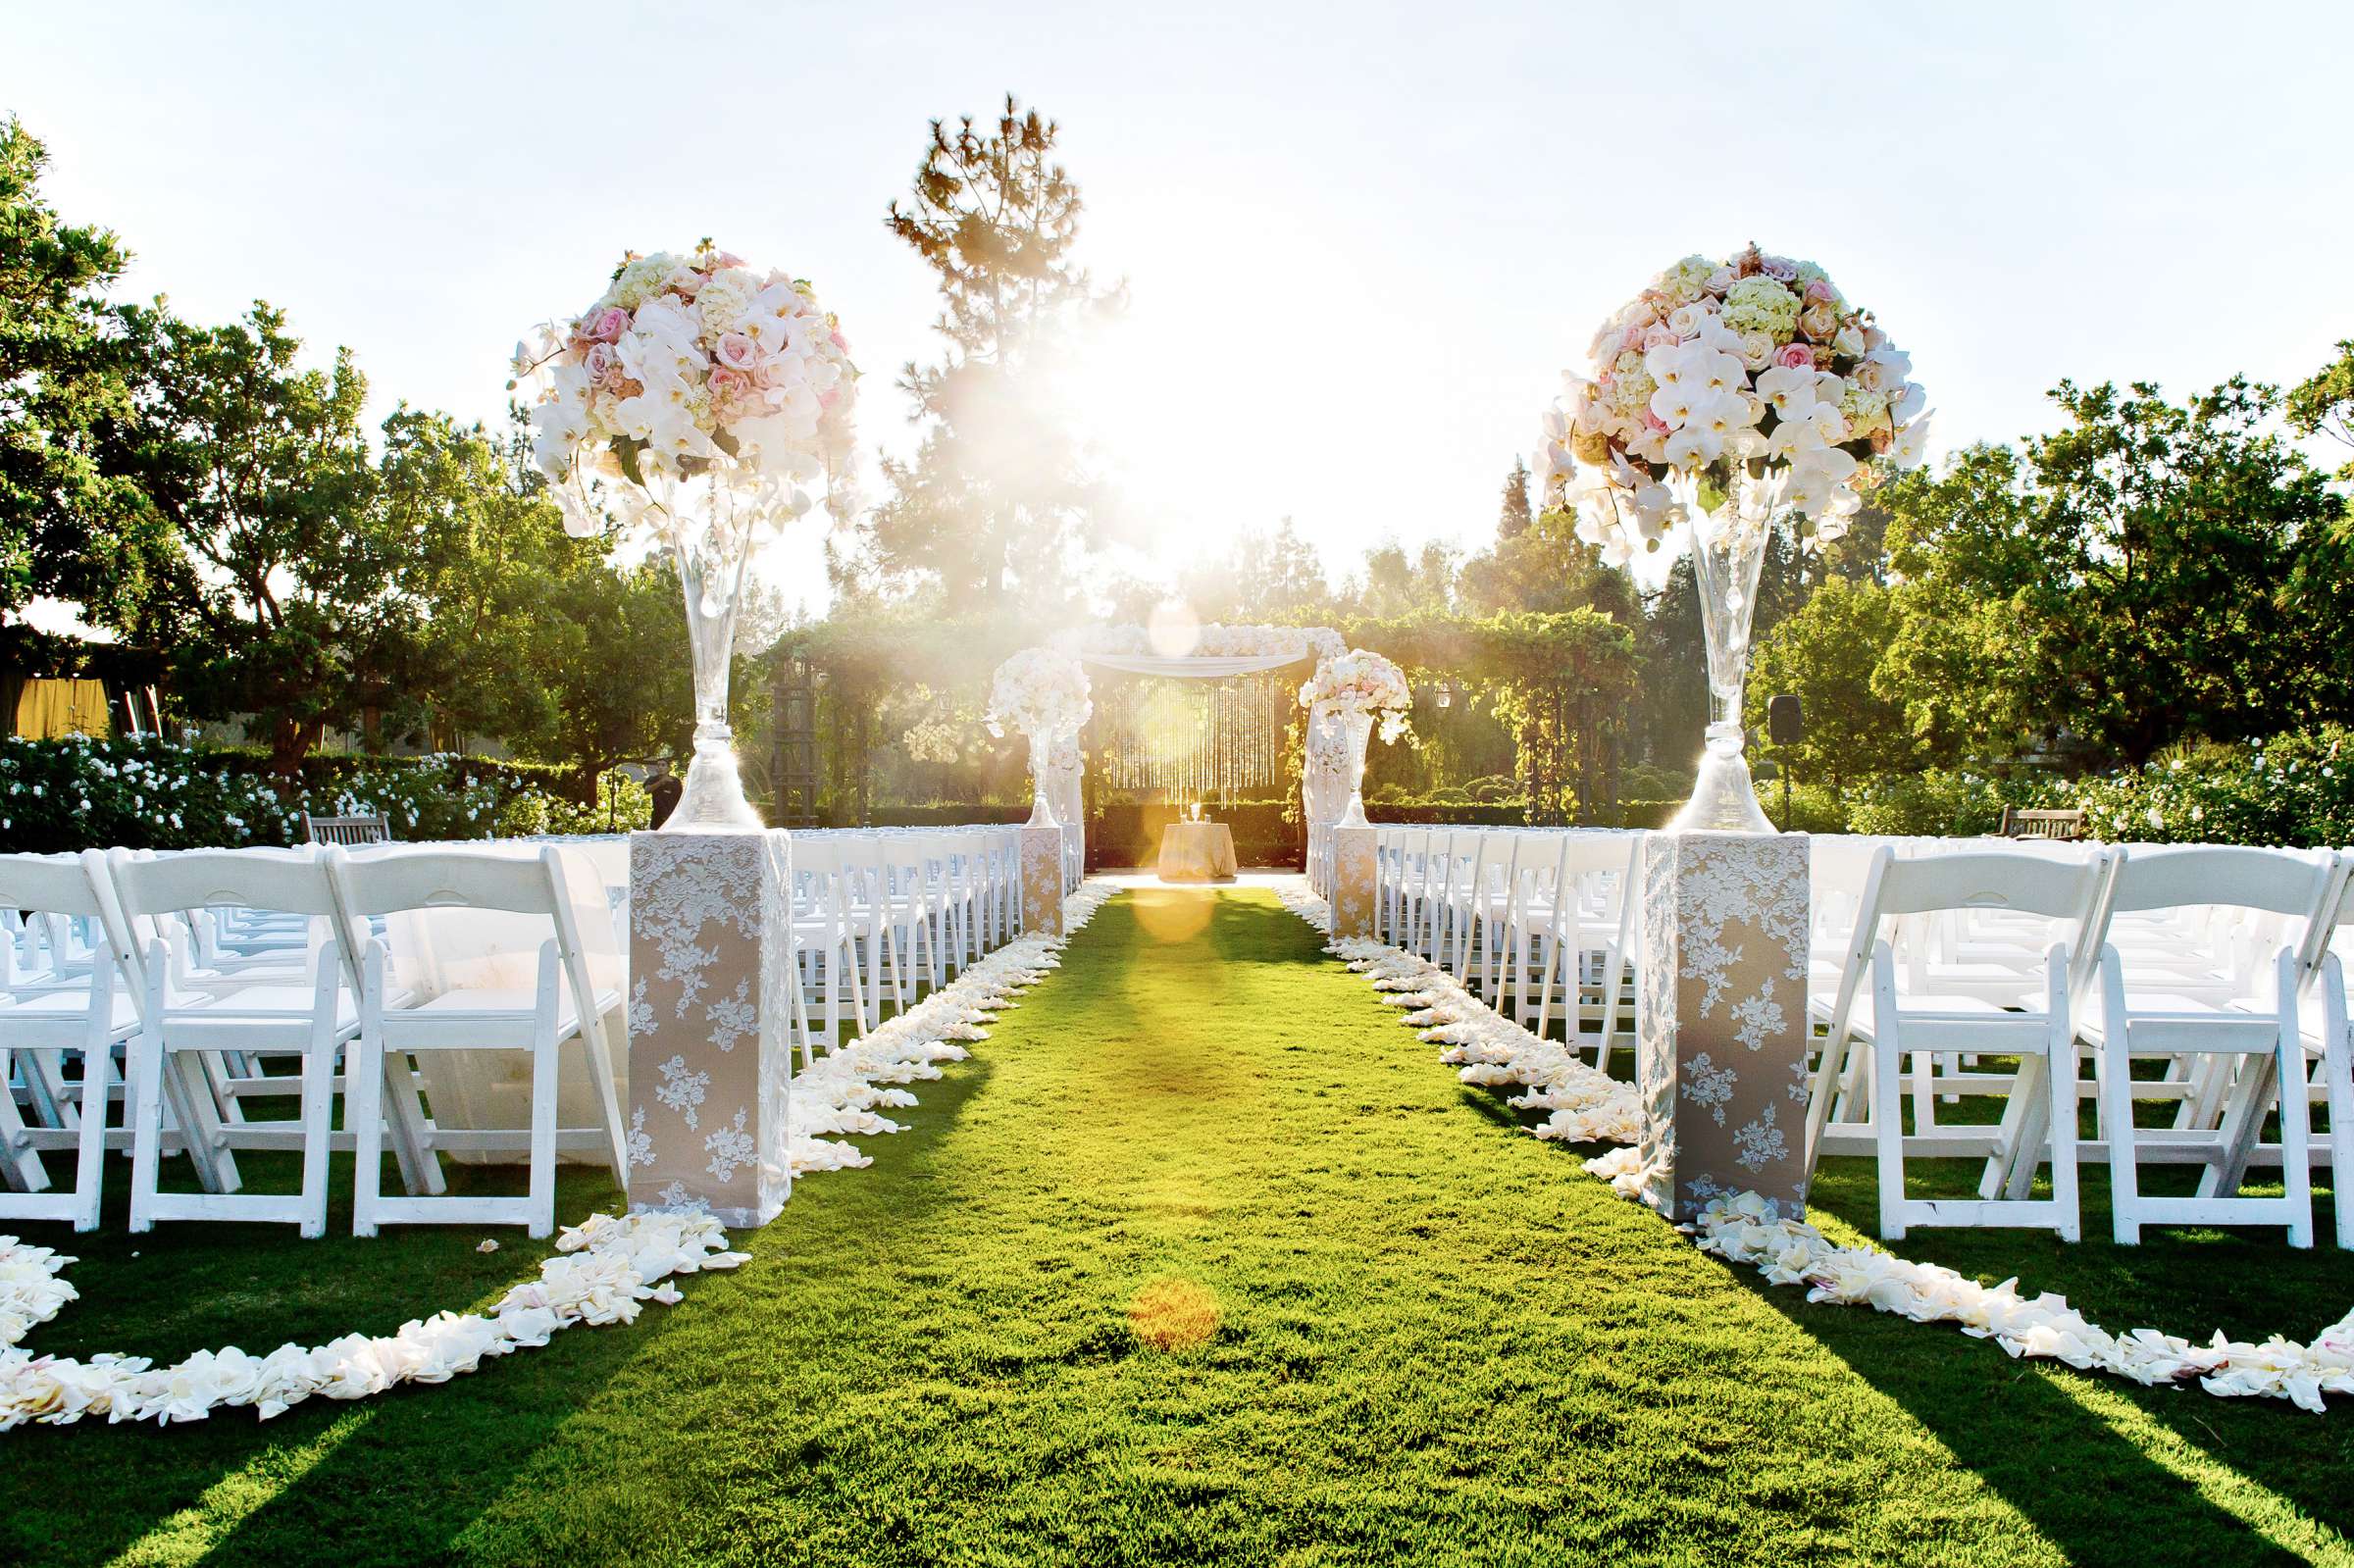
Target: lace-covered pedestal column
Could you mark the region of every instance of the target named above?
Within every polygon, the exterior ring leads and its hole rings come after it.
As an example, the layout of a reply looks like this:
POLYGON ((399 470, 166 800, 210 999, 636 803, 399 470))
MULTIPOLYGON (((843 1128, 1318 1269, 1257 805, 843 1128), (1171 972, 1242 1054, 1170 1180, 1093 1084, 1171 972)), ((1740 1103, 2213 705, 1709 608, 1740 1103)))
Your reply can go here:
POLYGON ((1808 1100, 1806 986, 1809 962, 1809 840, 1805 835, 1693 832, 1651 834, 1642 852, 1637 1077, 1645 1112, 1639 1145, 1646 1201, 1676 1222, 1688 1221, 1714 1194, 1755 1189, 1787 1217, 1804 1217, 1804 1132, 1808 1100))
POLYGON ((1024 826, 1020 832, 1020 859, 1023 928, 1026 935, 1062 936, 1064 834, 1060 827, 1050 824, 1044 826, 1024 826))
POLYGON ((706 1210, 732 1228, 763 1225, 776 1216, 789 1195, 788 1108, 793 963, 790 839, 782 831, 632 834, 631 840, 628 1192, 631 1208, 687 1207, 706 1210))
POLYGON ((1332 935, 1336 937, 1372 937, 1376 935, 1378 890, 1376 853, 1376 827, 1336 826, 1329 830, 1333 845, 1332 935))

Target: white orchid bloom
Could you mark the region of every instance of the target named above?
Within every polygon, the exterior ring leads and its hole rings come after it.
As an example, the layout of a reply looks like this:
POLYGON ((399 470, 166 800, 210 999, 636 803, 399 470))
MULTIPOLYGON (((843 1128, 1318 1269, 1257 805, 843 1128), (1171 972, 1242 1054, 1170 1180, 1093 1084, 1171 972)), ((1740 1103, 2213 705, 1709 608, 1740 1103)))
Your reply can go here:
POLYGON ((1900 425, 1910 422, 1922 414, 1925 403, 1925 391, 1919 383, 1906 385, 1902 393, 1891 398, 1888 410, 1891 420, 1900 425))
POLYGON ((1666 437, 1663 449, 1665 462, 1678 469, 1698 469, 1714 462, 1723 454, 1723 438, 1696 422, 1681 428, 1666 437))
POLYGON ((1705 398, 1695 404, 1686 422, 1685 429, 1701 429, 1713 437, 1720 451, 1736 432, 1748 430, 1761 415, 1752 412, 1747 398, 1725 390, 1705 398))
POLYGON ((1825 443, 1820 426, 1810 417, 1814 411, 1814 405, 1802 405, 1786 413, 1774 430, 1766 436, 1767 456, 1794 465, 1800 454, 1821 448, 1825 443))
POLYGON ((1756 393, 1785 421, 1792 419, 1797 412, 1811 406, 1816 400, 1814 371, 1778 366, 1761 373, 1756 381, 1756 393))
POLYGON ((1931 416, 1925 415, 1896 430, 1889 454, 1895 466, 1901 471, 1908 471, 1921 466, 1927 459, 1931 416))
POLYGON ((1650 399, 1650 411, 1672 430, 1681 430, 1694 416, 1695 411, 1709 396, 1705 389, 1693 384, 1663 385, 1650 399))

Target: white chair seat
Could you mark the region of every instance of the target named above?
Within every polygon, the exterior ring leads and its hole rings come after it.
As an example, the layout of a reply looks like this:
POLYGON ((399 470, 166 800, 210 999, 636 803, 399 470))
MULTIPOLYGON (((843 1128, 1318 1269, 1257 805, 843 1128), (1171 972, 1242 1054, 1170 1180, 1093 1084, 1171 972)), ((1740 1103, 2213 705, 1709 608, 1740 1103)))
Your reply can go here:
MULTIPOLYGON (((505 1020, 534 1015, 538 993, 532 987, 470 987, 450 990, 422 1003, 398 1008, 399 1016, 406 1018, 428 1018, 454 1023, 477 1019, 505 1020)), ((559 1035, 573 1033, 578 1027, 577 1011, 568 990, 559 992, 557 1027, 559 1035)), ((620 1007, 619 992, 608 989, 599 991, 593 1002, 601 1016, 620 1007)))
MULTIPOLYGON (((82 986, 70 990, 48 991, 11 996, 0 1007, 0 1026, 12 1019, 83 1019, 91 1011, 86 980, 82 986)), ((137 1013, 134 1001, 128 993, 116 991, 111 998, 110 1026, 120 1031, 136 1023, 137 1013)))
MULTIPOLYGON (((207 1025, 279 1024, 309 1021, 316 997, 312 987, 304 985, 246 986, 214 994, 198 1005, 168 1004, 165 1016, 175 1022, 200 1022, 207 1025)), ((337 990, 334 1021, 338 1030, 357 1027, 358 1014, 356 1001, 347 988, 337 990)))

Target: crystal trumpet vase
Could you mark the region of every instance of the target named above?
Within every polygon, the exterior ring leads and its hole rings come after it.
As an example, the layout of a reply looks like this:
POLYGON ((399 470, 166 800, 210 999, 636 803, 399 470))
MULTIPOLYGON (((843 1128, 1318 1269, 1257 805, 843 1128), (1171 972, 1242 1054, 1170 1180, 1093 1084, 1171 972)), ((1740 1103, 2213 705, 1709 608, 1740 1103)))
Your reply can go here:
POLYGON ((712 485, 708 502, 675 539, 692 659, 695 720, 693 750, 678 804, 663 831, 711 833, 760 831, 766 826, 745 795, 728 718, 732 658, 749 542, 750 517, 738 509, 731 494, 712 485))
POLYGON ((1351 788, 1348 806, 1338 825, 1348 827, 1368 826, 1362 796, 1362 785, 1366 768, 1367 750, 1373 726, 1372 714, 1361 711, 1350 711, 1340 717, 1345 729, 1351 788))
POLYGON ((1034 735, 1029 740, 1030 768, 1034 797, 1032 814, 1025 825, 1031 827, 1059 827, 1051 805, 1050 755, 1053 741, 1046 737, 1034 735))
POLYGON ((1679 485, 1679 496, 1690 519, 1695 578, 1701 600, 1712 714, 1691 798, 1668 826, 1672 832, 1770 833, 1774 830, 1756 800, 1751 774, 1744 757, 1743 697, 1758 584, 1773 515, 1786 486, 1786 469, 1763 479, 1743 478, 1732 494, 1714 509, 1703 509, 1696 487, 1687 481, 1679 485))

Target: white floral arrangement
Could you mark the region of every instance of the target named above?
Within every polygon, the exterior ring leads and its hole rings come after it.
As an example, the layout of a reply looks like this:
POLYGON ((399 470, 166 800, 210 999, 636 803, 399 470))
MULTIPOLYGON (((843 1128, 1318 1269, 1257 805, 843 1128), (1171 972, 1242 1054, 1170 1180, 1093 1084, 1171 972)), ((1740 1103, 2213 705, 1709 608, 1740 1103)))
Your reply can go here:
POLYGON ((570 1327, 633 1322, 647 1300, 673 1305, 682 1297, 671 1276, 738 1267, 748 1255, 727 1250, 725 1231, 708 1215, 656 1211, 616 1218, 599 1214, 558 1236, 558 1255, 541 1262, 538 1279, 512 1288, 486 1314, 445 1312, 404 1324, 391 1337, 349 1335, 313 1348, 288 1343, 259 1358, 234 1346, 201 1351, 166 1368, 134 1355, 99 1354, 86 1361, 31 1354, 17 1346, 24 1336, 78 1295, 59 1275, 75 1259, 0 1236, 0 1433, 30 1422, 61 1425, 102 1415, 110 1422, 154 1420, 160 1424, 205 1419, 215 1408, 249 1406, 266 1420, 314 1395, 339 1400, 367 1397, 403 1383, 436 1384, 478 1369, 482 1360, 547 1343, 553 1334, 570 1327))
POLYGON ((1356 649, 1324 659, 1298 693, 1301 707, 1345 714, 1377 716, 1382 742, 1392 743, 1407 733, 1412 694, 1402 671, 1394 662, 1371 650, 1356 649))
MULTIPOLYGON (((1209 623, 1197 628, 1187 650, 1187 656, 1237 658, 1284 657, 1288 659, 1326 659, 1342 655, 1347 645, 1338 633, 1329 629, 1209 623)), ((1084 637, 1080 645, 1093 652, 1139 655, 1155 652, 1148 628, 1132 624, 1099 630, 1084 637)))
MULTIPOLYGON (((1943 1266, 1917 1263, 1874 1248, 1838 1246, 1803 1221, 1778 1216, 1772 1201, 1754 1191, 1713 1196, 1688 1231, 1703 1251, 1757 1268, 1768 1285, 1806 1288, 1810 1302, 1868 1306, 1922 1323, 1953 1322, 1970 1337, 1991 1339, 2013 1357, 2049 1358, 2154 1386, 2191 1383, 2220 1397, 2281 1397, 2308 1411, 2324 1413, 2324 1394, 2354 1395, 2354 1312, 2301 1343, 2277 1335, 2261 1342, 2231 1340, 2219 1331, 2205 1345, 2146 1328, 2114 1336, 2054 1293, 2024 1294, 2015 1279, 1990 1287, 1943 1266)), ((1557 1042, 1541 1038, 1465 989, 1440 965, 1374 940, 1342 937, 1326 949, 1369 980, 1385 1003, 1396 1007, 1466 1084, 1523 1088, 1507 1102, 1516 1109, 1551 1113, 1530 1131, 1543 1139, 1635 1143, 1641 1135, 1642 1106, 1634 1086, 1611 1079, 1557 1042)), ((1639 1148, 1621 1146, 1583 1164, 1623 1197, 1639 1198, 1645 1175, 1639 1148)), ((1330 906, 1296 884, 1281 894, 1288 908, 1329 936, 1330 906)))
POLYGON ((988 714, 990 733, 1001 737, 1009 731, 1034 739, 1051 739, 1078 733, 1092 715, 1091 684, 1079 658, 1058 648, 1026 649, 1009 657, 998 668, 993 682, 988 714))
POLYGON ((629 255, 597 300, 568 322, 547 324, 515 348, 515 378, 537 381, 540 396, 531 412, 536 458, 563 507, 567 531, 584 538, 601 533, 605 524, 589 481, 604 481, 603 499, 624 525, 624 541, 666 540, 702 523, 676 499, 679 487, 699 479, 757 523, 778 530, 813 505, 806 483, 844 469, 852 444, 856 374, 837 319, 820 308, 810 284, 778 271, 761 272, 706 241, 690 254, 629 255))
POLYGON ((1666 547, 1694 505, 1736 494, 1741 475, 1769 485, 1763 511, 1786 504, 1813 525, 1812 543, 1836 539, 1884 470, 1916 467, 1925 456, 1929 417, 1909 360, 1868 312, 1851 305, 1817 264, 1764 253, 1753 244, 1723 263, 1693 255, 1674 264, 1602 325, 1591 343, 1592 378, 1564 375, 1565 398, 1547 411, 1536 465, 1546 502, 1576 509, 1578 537, 1599 547, 1607 564, 1622 567, 1639 554, 1666 547))

